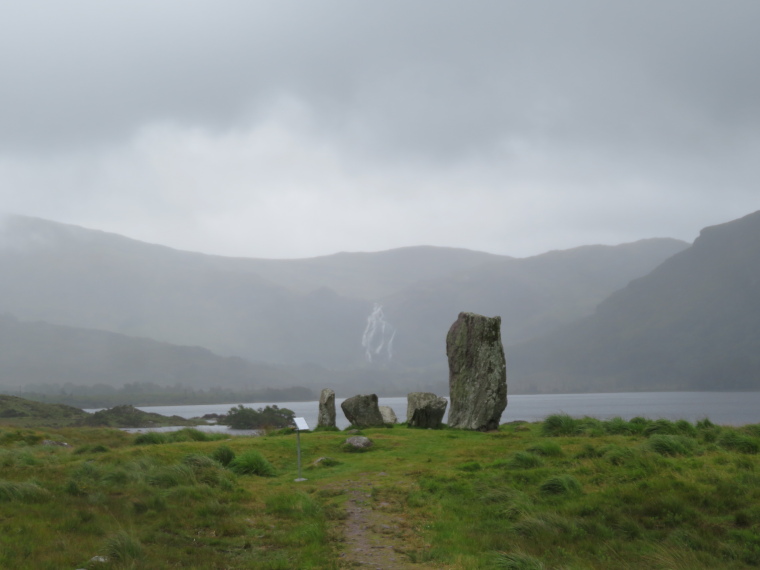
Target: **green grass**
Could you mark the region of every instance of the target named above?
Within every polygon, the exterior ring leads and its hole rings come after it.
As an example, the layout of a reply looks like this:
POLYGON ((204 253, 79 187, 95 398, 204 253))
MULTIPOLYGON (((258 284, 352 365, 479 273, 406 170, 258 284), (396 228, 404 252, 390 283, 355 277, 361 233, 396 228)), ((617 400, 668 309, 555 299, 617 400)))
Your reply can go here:
POLYGON ((366 505, 389 512, 407 547, 397 556, 421 568, 476 569, 696 569, 760 567, 760 426, 730 427, 698 422, 549 417, 545 422, 502 425, 498 432, 486 433, 451 430, 414 430, 401 426, 362 430, 375 444, 367 454, 340 454, 346 432, 325 431, 300 434, 304 467, 320 458, 341 457, 305 471, 308 481, 297 483, 295 434, 228 438, 223 442, 188 431, 174 435, 133 435, 110 429, 76 428, 38 430, 0 427, 0 568, 28 569, 93 568, 92 556, 108 557, 102 568, 188 568, 337 569, 347 544, 342 540, 351 485, 364 478, 373 481, 366 505), (71 447, 41 445, 44 440, 66 441, 71 447))
POLYGON ((249 450, 237 456, 229 463, 228 467, 235 473, 243 475, 255 475, 263 477, 273 477, 277 474, 274 466, 257 451, 253 450, 249 450))

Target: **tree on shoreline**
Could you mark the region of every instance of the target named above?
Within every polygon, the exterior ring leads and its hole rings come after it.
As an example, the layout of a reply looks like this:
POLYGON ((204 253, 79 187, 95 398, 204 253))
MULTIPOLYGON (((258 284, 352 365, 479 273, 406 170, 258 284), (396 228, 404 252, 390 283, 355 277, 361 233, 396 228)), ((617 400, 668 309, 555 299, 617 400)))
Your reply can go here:
POLYGON ((280 408, 276 405, 268 406, 256 409, 246 407, 242 405, 239 405, 230 409, 226 415, 219 419, 218 423, 230 426, 233 429, 248 429, 277 428, 283 428, 293 425, 294 421, 294 412, 286 408, 280 408))

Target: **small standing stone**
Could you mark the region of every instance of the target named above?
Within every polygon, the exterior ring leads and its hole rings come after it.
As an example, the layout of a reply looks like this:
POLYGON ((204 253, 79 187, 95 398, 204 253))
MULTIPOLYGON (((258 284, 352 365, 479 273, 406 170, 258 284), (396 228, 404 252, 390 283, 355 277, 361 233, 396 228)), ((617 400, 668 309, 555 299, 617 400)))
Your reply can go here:
POLYGON ((379 410, 383 419, 384 424, 394 424, 398 423, 397 417, 394 411, 391 407, 387 406, 379 406, 379 410))
POLYGON ((490 318, 472 313, 461 312, 447 334, 446 347, 449 365, 449 390, 451 404, 448 421, 450 427, 484 431, 497 429, 503 412, 507 405, 507 389, 506 362, 500 332, 501 317, 490 318))
POLYGON ((325 427, 332 428, 336 427, 335 391, 328 389, 323 389, 320 394, 318 418, 317 423, 317 427, 325 427))
POLYGON ((407 407, 407 426, 414 427, 434 429, 440 429, 448 402, 445 398, 436 396, 436 394, 427 392, 414 392, 407 395, 408 406, 407 407))
POLYGON ((378 398, 376 394, 368 395, 357 395, 347 399, 341 403, 341 407, 346 417, 350 424, 359 428, 374 427, 384 427, 384 421, 379 409, 378 402, 378 398))

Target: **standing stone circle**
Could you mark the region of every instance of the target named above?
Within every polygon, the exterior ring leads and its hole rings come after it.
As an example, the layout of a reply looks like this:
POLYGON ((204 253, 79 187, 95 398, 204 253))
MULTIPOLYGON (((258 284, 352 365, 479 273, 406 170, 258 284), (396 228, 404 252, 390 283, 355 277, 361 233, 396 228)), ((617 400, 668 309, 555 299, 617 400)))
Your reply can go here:
POLYGON ((384 423, 383 418, 379 410, 378 402, 378 398, 376 394, 368 395, 357 395, 347 399, 341 403, 341 407, 346 417, 350 424, 358 428, 375 427, 383 427, 384 423))
POLYGON ((449 365, 449 392, 451 404, 448 420, 449 426, 454 428, 487 431, 497 429, 503 412, 507 405, 507 389, 506 362, 500 332, 501 316, 490 318, 478 314, 462 312, 451 326, 446 339, 446 349, 449 365))
POLYGON ((379 410, 383 419, 384 424, 394 424, 398 423, 398 419, 394 411, 391 407, 387 406, 379 406, 379 410))
POLYGON ((437 429, 441 428, 443 419, 448 402, 445 397, 438 397, 436 394, 427 392, 415 392, 407 394, 407 425, 410 427, 437 429))
POLYGON ((325 427, 332 428, 336 427, 335 391, 328 389, 323 389, 320 394, 317 427, 325 427))

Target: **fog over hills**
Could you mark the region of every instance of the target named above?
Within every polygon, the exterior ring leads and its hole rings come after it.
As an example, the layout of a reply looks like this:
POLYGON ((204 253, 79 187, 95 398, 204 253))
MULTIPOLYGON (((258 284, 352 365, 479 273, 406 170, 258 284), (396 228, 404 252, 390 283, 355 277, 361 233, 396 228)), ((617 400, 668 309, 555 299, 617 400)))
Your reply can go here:
MULTIPOLYGON (((445 332, 461 310, 502 316, 505 345, 529 339, 590 314, 598 303, 631 280, 644 275, 689 244, 673 239, 653 239, 617 246, 589 246, 520 259, 467 250, 420 246, 373 253, 344 253, 308 259, 286 260, 231 258, 180 251, 102 232, 33 218, 9 216, 0 227, 0 313, 6 313, 28 346, 13 349, 20 354, 34 354, 34 337, 42 328, 18 328, 31 322, 51 323, 63 347, 66 326, 83 342, 64 349, 53 349, 40 339, 38 370, 49 370, 51 384, 77 375, 84 383, 110 374, 102 359, 88 371, 71 372, 77 350, 89 355, 78 362, 93 362, 104 342, 81 332, 81 328, 119 334, 107 342, 130 344, 134 360, 133 375, 141 381, 168 382, 167 370, 146 371, 138 337, 162 343, 163 352, 169 344, 206 349, 194 368, 217 382, 211 370, 220 363, 214 358, 234 357, 279 366, 283 375, 270 375, 270 382, 293 382, 318 388, 331 384, 388 393, 434 386, 446 390, 445 332)), ((201 353, 174 350, 152 360, 177 360, 175 371, 188 367, 178 361, 201 353)), ((124 358, 108 382, 130 378, 129 360, 124 358)), ((202 373, 188 375, 187 383, 200 387, 202 373)), ((225 383, 236 384, 231 375, 225 383)))
POLYGON ((179 385, 195 389, 218 387, 249 390, 274 385, 295 385, 297 379, 284 371, 271 366, 249 362, 239 357, 221 357, 204 348, 175 345, 103 331, 62 326, 41 322, 22 322, 8 315, 0 315, 0 370, 2 374, 2 386, 23 387, 52 384, 94 385, 99 384, 117 387, 133 383, 152 383, 165 386, 179 385))
POLYGON ((649 274, 635 280, 600 304, 594 315, 512 349, 511 376, 527 390, 554 391, 680 390, 760 390, 760 211, 734 221, 705 228, 691 247, 673 256, 649 274))

